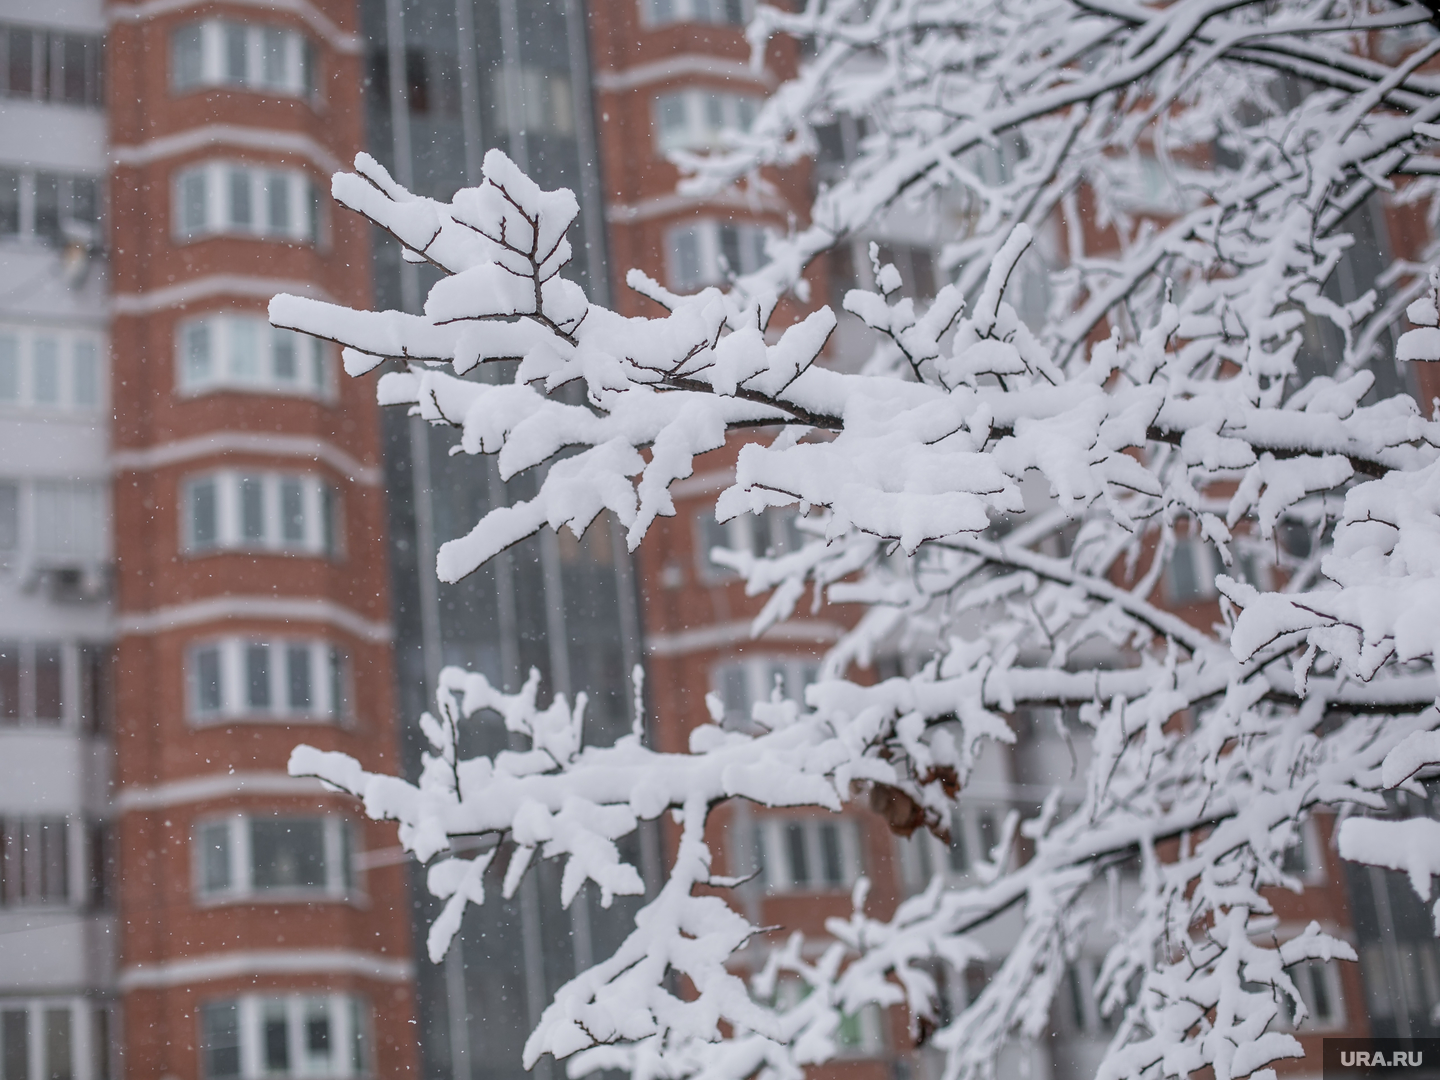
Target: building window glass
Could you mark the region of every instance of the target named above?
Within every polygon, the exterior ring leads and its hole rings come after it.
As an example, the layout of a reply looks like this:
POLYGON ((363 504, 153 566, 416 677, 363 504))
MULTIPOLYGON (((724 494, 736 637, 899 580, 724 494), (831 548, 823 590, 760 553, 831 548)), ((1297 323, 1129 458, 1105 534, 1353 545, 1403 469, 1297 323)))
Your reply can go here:
POLYGON ((97 35, 76 34, 0 22, 0 95, 9 98, 93 108, 103 107, 103 38, 97 35))
POLYGON ((65 817, 7 817, 0 820, 0 902, 5 906, 68 904, 70 900, 69 877, 69 823, 65 817))
POLYGON ((847 891, 861 873, 860 834, 855 822, 845 817, 819 817, 793 818, 777 816, 763 817, 756 827, 754 856, 760 880, 770 893, 847 891))
POLYGON ((753 725, 753 710, 756 704, 769 701, 778 690, 783 700, 804 703, 804 690, 818 678, 820 667, 818 660, 802 657, 749 657, 719 665, 712 673, 712 687, 722 709, 726 726, 741 730, 751 729, 753 725))
POLYGON ((715 583, 736 577, 738 571, 715 557, 717 549, 755 557, 779 555, 800 550, 806 540, 798 525, 799 516, 793 508, 773 508, 759 515, 746 513, 738 515, 725 522, 716 521, 713 510, 701 510, 695 517, 695 549, 699 576, 702 582, 715 583))
POLYGON ((204 1080, 257 1080, 281 1077, 313 1077, 350 1078, 364 1075, 369 1068, 366 1011, 360 999, 346 995, 292 995, 271 997, 248 995, 236 999, 205 1003, 200 1010, 201 1054, 204 1080))
POLYGON ((758 110, 760 101, 758 96, 690 89, 661 95, 655 99, 654 112, 656 144, 661 155, 678 150, 705 150, 724 146, 738 134, 748 131, 758 110))
POLYGON ((692 22, 738 26, 747 22, 753 9, 752 0, 640 0, 641 10, 647 25, 657 26, 680 22, 692 22))
POLYGON ((312 641, 257 641, 229 639, 194 646, 189 655, 190 714, 198 723, 242 719, 318 720, 331 721, 348 714, 345 686, 345 658, 340 651, 327 643, 312 641))
POLYGON ((238 550, 336 557, 335 498, 328 485, 317 477, 228 471, 190 479, 185 486, 182 538, 184 548, 193 555, 214 550, 238 550))
POLYGON ((195 887, 198 895, 209 899, 226 900, 286 895, 311 899, 322 896, 341 900, 354 894, 357 887, 352 877, 354 831, 349 821, 336 816, 282 817, 248 817, 236 816, 199 823, 193 841, 195 887))
POLYGON ((1307 960, 1293 966, 1287 970, 1306 1005, 1308 1016, 1302 1026, 1308 1030, 1333 1030, 1343 1027, 1345 1022, 1339 973, 1335 965, 1318 960, 1307 960))
POLYGON ((102 646, 40 641, 0 640, 0 727, 20 726, 50 728, 74 725, 93 731, 103 722, 103 715, 95 715, 106 708, 104 680, 105 650, 102 646), (79 694, 72 692, 71 687, 79 687, 79 694))
MULTIPOLYGON (((500 131, 509 133, 513 125, 519 125, 519 130, 534 135, 574 136, 575 116, 573 93, 568 73, 527 65, 512 71, 503 68, 495 72, 492 83, 496 122, 500 131), (516 86, 516 101, 512 103, 510 97, 512 84, 516 86)), ((411 85, 415 82, 412 72, 411 85)))
POLYGON ((326 398, 333 394, 328 348, 316 338, 269 326, 262 317, 216 315, 181 323, 177 333, 177 384, 183 393, 199 393, 224 389, 326 398))
POLYGON ((102 336, 91 332, 44 327, 0 326, 0 406, 43 410, 47 413, 65 412, 93 415, 100 407, 100 355, 105 342, 102 336))
POLYGON ((229 163, 209 163, 178 173, 175 180, 175 229, 181 239, 195 239, 214 233, 313 242, 317 239, 317 201, 310 178, 299 170, 268 168, 229 163))
POLYGON ((109 1006, 82 999, 43 999, 24 1001, 0 1001, 0 1080, 30 1080, 34 1076, 50 1080, 111 1080, 111 1029, 109 1006))
POLYGON ((98 247, 101 239, 99 182, 97 178, 45 171, 0 169, 0 237, 40 241, 57 245, 79 244, 88 248, 98 247))
POLYGON ((209 20, 180 26, 172 35, 170 73, 172 89, 178 93, 205 87, 234 87, 287 96, 308 97, 315 95, 315 48, 303 33, 275 26, 258 26, 220 20, 209 20))
POLYGON ((1237 538, 1231 543, 1232 564, 1226 568, 1212 544, 1198 537, 1181 536, 1176 538, 1165 573, 1166 590, 1172 603, 1185 604, 1209 600, 1216 597, 1215 576, 1222 573, 1250 583, 1263 591, 1269 588, 1268 573, 1264 561, 1244 537, 1237 538))
POLYGON ((755 225, 704 221, 674 228, 668 232, 669 274, 672 287, 678 290, 687 290, 724 282, 734 276, 756 271, 764 262, 765 230, 755 225))

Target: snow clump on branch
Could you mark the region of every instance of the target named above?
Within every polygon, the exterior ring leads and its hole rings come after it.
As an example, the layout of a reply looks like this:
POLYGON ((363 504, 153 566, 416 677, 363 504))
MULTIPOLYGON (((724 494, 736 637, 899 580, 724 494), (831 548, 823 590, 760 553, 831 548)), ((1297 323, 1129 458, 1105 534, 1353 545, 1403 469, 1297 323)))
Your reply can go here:
MULTIPOLYGON (((497 150, 486 155, 483 182, 447 203, 412 195, 363 154, 332 192, 442 274, 420 313, 364 312, 286 295, 271 302, 273 323, 341 343, 352 376, 398 360, 379 380, 379 399, 456 430, 460 452, 496 456, 502 477, 535 475, 534 496, 491 511, 439 551, 437 574, 453 582, 541 528, 583 530, 608 510, 626 527, 632 550, 673 506, 669 487, 736 430, 752 431, 716 516, 798 507, 806 543, 783 557, 725 556, 767 600, 756 633, 788 618, 803 597, 866 608, 803 700, 757 705, 751 731, 701 724, 685 753, 657 753, 633 733, 606 747, 582 744, 583 700, 537 705, 538 675, 513 694, 448 668, 422 726, 431 748, 418 783, 365 771, 348 756, 297 748, 290 767, 359 795, 372 817, 394 819, 445 905, 429 936, 431 958, 442 956, 495 862, 510 896, 535 857, 563 859, 562 901, 593 881, 603 900, 644 891, 618 843, 643 823, 669 815, 680 825, 676 859, 619 950, 561 987, 524 1048, 527 1068, 546 1052, 568 1060, 569 1074, 620 1067, 641 1078, 788 1079, 834 1056, 840 1019, 869 1005, 906 1007, 918 1033, 939 1023, 935 966, 960 969, 983 953, 978 932, 1009 910, 1023 912, 1021 933, 981 994, 929 1037, 946 1056, 945 1080, 989 1077, 1008 1042, 1039 1037, 1087 922, 1094 883, 1138 858, 1138 907, 1107 954, 1096 991, 1119 1023, 1097 1075, 1150 1080, 1212 1068, 1218 1080, 1258 1074, 1302 1049, 1282 1024, 1302 1021, 1306 1005, 1286 970, 1304 960, 1354 958, 1350 946, 1313 925, 1281 942, 1269 890, 1302 886, 1282 865, 1304 819, 1317 808, 1384 809, 1383 791, 1440 759, 1433 662, 1439 426, 1405 396, 1376 397, 1370 364, 1399 303, 1423 330, 1440 323, 1414 283, 1340 303, 1325 288, 1352 243, 1340 225, 1391 177, 1413 173, 1409 196, 1431 193, 1422 124, 1440 116, 1435 80, 1418 74, 1434 42, 1387 65, 1355 58, 1356 36, 1424 20, 1409 8, 1299 3, 858 3, 816 0, 793 14, 763 8, 751 35, 787 32, 816 42, 815 60, 769 102, 743 146, 691 163, 697 189, 745 180, 808 151, 816 125, 841 113, 882 118, 843 177, 819 195, 809 226, 770 242, 771 264, 731 286, 681 296, 635 270, 626 280, 666 313, 630 318, 592 303, 563 274, 577 204, 567 192, 544 192, 497 150), (864 887, 818 956, 793 940, 748 985, 729 964, 759 929, 723 900, 703 826, 725 800, 835 809, 879 786, 913 809, 913 822, 942 831, 985 746, 1016 739, 1006 716, 1034 707, 1071 707, 1092 754, 1074 799, 1057 792, 1011 828, 968 887, 932 885, 882 921, 866 914, 864 887), (840 319, 825 306, 780 329, 772 317, 811 259, 898 207, 948 191, 965 197, 969 224, 946 251, 956 275, 923 310, 896 293, 893 267, 842 302, 883 344, 864 371, 839 372, 820 361, 840 319), (1072 221, 1084 191, 1117 237, 1117 252, 1083 252, 1084 231, 1070 230, 1072 264, 1043 326, 1027 325, 1008 296, 1040 230, 1072 221), (1221 622, 1201 629, 1160 603, 1162 570, 1179 542, 1206 543, 1223 563, 1221 622), (1183 196, 1161 217, 1134 209, 1134 152, 1143 142, 1183 179, 1183 196), (459 732, 490 711, 528 748, 462 760, 459 732), (1297 358, 1320 322, 1341 342, 1333 374, 1301 379, 1297 358), (914 674, 861 685, 854 667, 899 646, 915 658, 914 674), (984 183, 973 155, 1002 144, 1018 155, 1000 183, 984 183), (814 991, 789 1012, 770 1004, 778 978, 798 978, 814 991), (1258 550, 1274 565, 1268 587, 1241 580, 1240 565, 1258 550), (1223 148, 1209 173, 1175 164, 1187 147, 1223 148), (466 377, 495 361, 514 362, 504 382, 466 377), (1288 554, 1279 536, 1309 533, 1311 554, 1288 554), (1314 89, 1284 90, 1298 56, 1314 89), (466 858, 453 841, 479 836, 491 847, 466 858)), ((1377 859, 1428 881, 1429 863, 1377 848, 1377 859)), ((1440 359, 1423 333, 1401 339, 1402 356, 1440 359)))

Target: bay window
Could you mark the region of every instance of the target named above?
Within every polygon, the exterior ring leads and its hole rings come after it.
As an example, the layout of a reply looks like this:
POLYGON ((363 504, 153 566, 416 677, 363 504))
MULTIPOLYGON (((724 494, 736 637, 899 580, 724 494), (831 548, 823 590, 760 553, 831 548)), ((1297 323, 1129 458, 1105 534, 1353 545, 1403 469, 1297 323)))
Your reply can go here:
POLYGON ((266 719, 330 722, 347 714, 344 658, 340 651, 326 642, 305 640, 255 640, 232 638, 199 643, 191 648, 189 658, 189 714, 197 722, 266 719))
POLYGON ((315 476, 226 470, 192 478, 186 482, 183 503, 182 539, 185 550, 196 554, 216 549, 257 551, 333 557, 337 555, 336 496, 332 487, 315 476))
POLYGON ((208 235, 223 234, 314 242, 318 237, 319 201, 315 186, 306 174, 295 169, 228 162, 210 162, 179 172, 174 180, 175 232, 180 239, 197 239, 208 235))
POLYGON ((678 290, 688 290, 723 283, 730 276, 752 272, 764 263, 765 230, 756 225, 708 221, 672 228, 667 237, 670 264, 669 275, 672 287, 678 290))
POLYGON ((204 87, 236 87, 297 97, 310 97, 316 93, 316 48, 301 32, 278 26, 254 25, 215 19, 181 25, 171 36, 171 86, 177 93, 204 87))
POLYGON ((332 390, 327 349, 318 339, 270 326, 263 316, 216 315, 182 322, 177 333, 177 384, 182 392, 195 393, 224 389, 327 398, 332 390))
POLYGON ((724 144, 728 137, 748 131, 759 108, 759 96, 688 89, 658 96, 654 102, 657 148, 662 155, 675 150, 706 150, 724 144))
POLYGON ((653 26, 684 22, 716 24, 742 27, 748 20, 753 8, 752 0, 641 0, 641 9, 646 23, 653 26))
POLYGON ((292 995, 278 996, 247 995, 203 1004, 200 1010, 200 1042, 204 1080, 254 1080, 283 1077, 313 1077, 350 1078, 364 1075, 369 1066, 366 1010, 358 998, 346 995, 292 995))
POLYGON ((267 816, 247 817, 239 815, 199 822, 193 837, 195 891, 202 899, 219 900, 288 897, 299 899, 343 899, 354 894, 354 831, 349 821, 335 816, 267 816))
POLYGON ((847 891, 861 873, 860 831, 852 819, 828 815, 804 818, 766 815, 756 826, 754 852, 760 879, 769 893, 847 891))

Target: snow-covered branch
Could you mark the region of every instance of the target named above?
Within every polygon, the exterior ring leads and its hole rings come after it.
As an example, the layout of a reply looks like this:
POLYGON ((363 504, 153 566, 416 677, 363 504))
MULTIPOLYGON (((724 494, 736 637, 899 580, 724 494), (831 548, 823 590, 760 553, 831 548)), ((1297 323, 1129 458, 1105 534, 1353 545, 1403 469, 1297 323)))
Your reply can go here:
MULTIPOLYGON (((486 155, 483 183, 444 202, 412 196, 363 155, 332 192, 442 273, 420 313, 360 312, 285 295, 271 302, 272 322, 341 343, 353 376, 389 362, 379 399, 454 429, 460 453, 496 456, 501 476, 533 475, 532 498, 494 509, 439 551, 437 574, 453 582, 540 528, 584 530, 609 510, 639 546, 656 519, 676 513, 669 488, 736 431, 749 433, 716 517, 793 511, 803 543, 784 554, 719 553, 765 601, 756 633, 790 617, 803 598, 865 609, 801 701, 761 702, 745 731, 701 723, 686 753, 657 753, 632 734, 607 747, 582 744, 584 699, 541 702, 539 674, 512 693, 450 668, 422 725, 431 749, 417 782, 366 772, 349 757, 299 748, 290 767, 358 795, 372 816, 394 820, 445 904, 428 941, 437 959, 491 881, 511 895, 534 859, 563 859, 562 902, 591 883, 603 902, 644 892, 619 843, 644 821, 674 820, 675 860, 619 950, 561 988, 524 1051, 569 1059, 572 1074, 619 1066, 642 1078, 789 1079, 833 1055, 842 1015, 899 1005, 946 1056, 946 1080, 989 1077, 1005 1044, 1043 1032, 1055 990, 1081 943, 1097 882, 1138 861, 1137 907, 1108 952, 1098 993, 1121 1020, 1099 1075, 1150 1080, 1211 1068, 1220 1080, 1250 1075, 1300 1050, 1281 1025, 1304 1018, 1290 966, 1352 954, 1315 925, 1279 941, 1272 891, 1298 888, 1282 858, 1315 809, 1384 810, 1384 792, 1440 761, 1433 613, 1440 601, 1440 427, 1407 396, 1381 397, 1370 367, 1398 303, 1378 277, 1347 296, 1334 283, 1352 253, 1355 212, 1394 188, 1423 203, 1440 177, 1428 150, 1440 112, 1433 39, 1371 45, 1425 15, 1376 2, 813 0, 797 13, 763 7, 750 33, 758 50, 777 32, 812 39, 814 60, 767 104, 753 131, 721 155, 687 158, 695 188, 765 181, 760 170, 813 152, 816 128, 843 116, 866 122, 860 150, 819 194, 807 226, 769 243, 770 265, 724 289, 679 295, 634 270, 626 280, 665 314, 632 319, 594 304, 565 276, 575 199, 540 189, 497 150, 486 155), (879 792, 903 827, 944 830, 981 757, 1014 742, 1020 711, 1062 707, 1090 762, 1075 783, 1013 819, 966 889, 932 885, 882 921, 867 909, 865 887, 818 952, 797 940, 769 951, 747 985, 735 956, 758 954, 757 928, 727 903, 704 824, 727 801, 832 809, 879 792), (900 296, 901 274, 877 260, 874 291, 858 288, 782 327, 773 314, 816 256, 904 211, 947 222, 950 281, 928 302, 900 296), (1017 910, 1023 927, 984 992, 938 1030, 936 965, 961 968, 983 954, 978 930, 1017 910), (1179 613, 1167 578, 1181 550, 1221 564, 1219 611, 1179 613), (824 359, 833 333, 862 323, 878 347, 863 371, 838 371, 824 359), (1020 317, 1035 260, 1069 246, 1043 321, 1020 317), (461 760, 459 731, 499 714, 519 749, 461 760), (861 669, 882 653, 903 659, 906 676, 868 681, 861 669), (784 978, 812 991, 788 1011, 775 1004, 784 978)), ((1340 844, 1428 882, 1432 861, 1407 856, 1377 820, 1351 818, 1340 844)), ((1440 311, 1433 290, 1409 306, 1402 362, 1440 361, 1440 311)))

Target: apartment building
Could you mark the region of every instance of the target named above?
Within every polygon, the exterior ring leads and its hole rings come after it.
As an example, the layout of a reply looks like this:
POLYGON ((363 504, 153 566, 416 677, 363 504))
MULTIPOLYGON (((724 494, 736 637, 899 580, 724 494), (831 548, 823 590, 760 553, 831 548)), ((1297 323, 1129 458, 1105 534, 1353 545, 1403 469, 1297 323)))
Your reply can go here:
POLYGON ((326 199, 327 177, 362 145, 361 56, 354 5, 335 2, 289 6, 116 3, 108 9, 111 313, 115 567, 115 828, 119 863, 117 969, 127 1075, 219 1078, 282 1075, 403 1076, 415 1069, 413 970, 404 870, 370 857, 394 846, 393 830, 367 821, 354 803, 286 774, 286 758, 297 741, 350 752, 374 768, 394 763, 396 740, 378 415, 370 388, 341 378, 333 349, 267 326, 267 299, 282 290, 364 305, 371 296, 366 234, 326 199))
MULTIPOLYGON (((571 186, 582 203, 572 272, 598 300, 637 314, 650 305, 622 284, 632 265, 683 291, 757 266, 767 231, 805 214, 813 183, 842 170, 864 130, 844 118, 823 132, 821 160, 777 175, 765 196, 681 197, 667 152, 712 146, 746 123, 799 57, 777 46, 757 73, 742 32, 749 0, 299 0, 61 0, 45 6, 0 3, 0 627, 0 1080, 232 1079, 315 1075, 520 1080, 520 1047, 556 986, 618 943, 636 903, 603 909, 587 894, 562 911, 552 865, 537 867, 514 900, 470 910, 459 942, 440 966, 414 956, 434 907, 388 826, 368 822, 354 802, 285 773, 296 742, 351 752, 372 768, 416 769, 421 745, 415 725, 443 664, 462 663, 513 689, 536 666, 548 694, 590 695, 588 739, 608 740, 632 725, 631 667, 646 666, 648 739, 679 750, 715 692, 734 726, 777 687, 798 695, 855 615, 830 608, 751 638, 759 603, 710 553, 714 547, 785 551, 805 529, 792 514, 713 521, 713 495, 730 482, 738 441, 708 455, 674 491, 678 515, 659 524, 633 561, 609 521, 574 539, 542 533, 453 587, 433 583, 434 550, 493 505, 525 494, 485 460, 450 457, 451 435, 374 405, 372 382, 346 380, 331 348, 269 328, 264 304, 282 289, 346 303, 418 310, 431 279, 328 199, 326 177, 366 147, 416 192, 444 197, 477 178, 485 149, 499 145, 546 187, 571 186)), ((961 800, 948 845, 925 833, 903 840, 863 806, 838 817, 731 807, 720 818, 727 870, 758 875, 736 897, 755 921, 820 934, 863 872, 879 915, 939 874, 957 885, 973 880, 1006 815, 1080 776, 1061 716, 1017 715, 1021 743, 995 753, 961 800)), ((1440 968, 1427 914, 1399 875, 1339 867, 1322 817, 1292 855, 1312 891, 1276 901, 1284 926, 1316 919, 1357 941, 1363 964, 1296 973, 1317 1020, 1301 1036, 1313 1052, 1321 1034, 1432 1034, 1440 968)), ((1023 1051, 1035 1076, 1089 1076, 1114 1023, 1095 1008, 1093 984, 1108 938, 1098 923, 1057 1006, 1049 1041, 1023 1051)), ((900 215, 814 268, 817 301, 870 282, 869 241, 923 300, 943 278, 925 229, 900 215)), ((900 1015, 848 1017, 833 1076, 865 1080, 933 1071, 900 1015)), ((1200 549, 1178 556, 1165 585, 1174 608, 1210 618, 1200 549)), ((982 988, 994 964, 975 964, 945 987, 944 1009, 959 1008, 982 988)), ((668 839, 656 828, 629 853, 656 882, 668 839)), ((847 323, 829 363, 857 364, 867 344, 847 323)), ((503 748, 499 727, 475 730, 473 752, 503 748)), ((998 959, 1015 927, 997 924, 986 939, 998 959)), ((876 677, 906 670, 899 654, 882 659, 876 677)))
POLYGON ((14 3, 0 5, 0 252, 0 1078, 109 1080, 118 1044, 114 950, 117 928, 109 864, 113 850, 108 785, 113 768, 107 661, 116 626, 109 594, 112 535, 108 510, 109 348, 104 310, 108 276, 99 214, 106 168, 102 49, 104 19, 99 0, 67 0, 36 11, 14 3))
POLYGON ((112 1077, 398 1076, 412 1072, 416 1056, 406 881, 397 865, 371 865, 370 852, 394 847, 393 834, 284 768, 295 741, 348 750, 378 766, 395 756, 378 417, 369 390, 342 383, 332 351, 268 328, 264 304, 280 288, 364 304, 371 293, 365 235, 329 211, 325 178, 361 145, 359 48, 351 5, 71 3, 0 8, 4 143, 0 156, 0 735, 0 1075, 7 1080, 108 1080, 112 1077))

